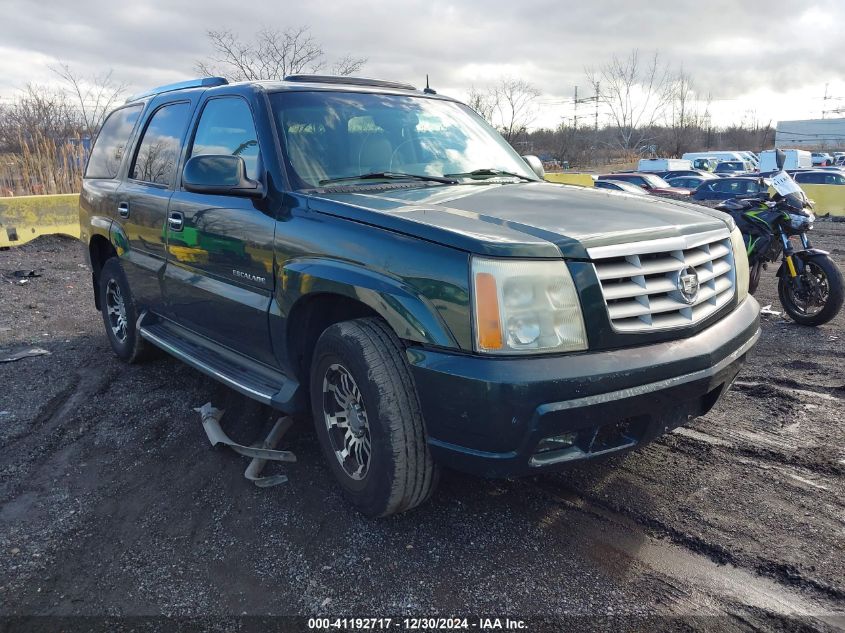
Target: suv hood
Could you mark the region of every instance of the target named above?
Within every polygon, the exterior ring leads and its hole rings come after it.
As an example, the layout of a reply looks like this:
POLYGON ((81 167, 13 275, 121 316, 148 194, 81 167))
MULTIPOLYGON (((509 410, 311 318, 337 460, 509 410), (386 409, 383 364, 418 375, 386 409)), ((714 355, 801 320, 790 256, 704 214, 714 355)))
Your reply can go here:
POLYGON ((692 234, 731 226, 729 216, 701 206, 670 200, 581 187, 538 182, 513 184, 490 184, 403 188, 396 185, 345 187, 339 190, 308 193, 308 206, 313 210, 356 220, 480 254, 509 257, 556 257, 587 258, 586 249, 596 246, 692 234))

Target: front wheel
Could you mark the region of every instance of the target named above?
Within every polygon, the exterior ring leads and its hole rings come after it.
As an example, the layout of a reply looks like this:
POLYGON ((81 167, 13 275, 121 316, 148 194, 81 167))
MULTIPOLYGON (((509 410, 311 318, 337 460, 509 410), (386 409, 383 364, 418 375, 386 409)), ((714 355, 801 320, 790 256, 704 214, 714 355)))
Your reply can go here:
POLYGON ((827 256, 814 256, 805 260, 803 272, 795 278, 790 277, 785 266, 779 281, 778 289, 780 300, 785 310, 795 322, 803 325, 816 326, 826 323, 835 317, 842 307, 844 298, 843 278, 841 272, 833 261, 827 256))
POLYGON ((424 502, 432 494, 438 479, 438 469, 429 451, 420 405, 409 367, 399 340, 386 323, 376 318, 363 318, 332 325, 320 337, 315 347, 312 364, 310 391, 315 428, 325 457, 346 498, 366 516, 380 517, 408 510, 424 502))

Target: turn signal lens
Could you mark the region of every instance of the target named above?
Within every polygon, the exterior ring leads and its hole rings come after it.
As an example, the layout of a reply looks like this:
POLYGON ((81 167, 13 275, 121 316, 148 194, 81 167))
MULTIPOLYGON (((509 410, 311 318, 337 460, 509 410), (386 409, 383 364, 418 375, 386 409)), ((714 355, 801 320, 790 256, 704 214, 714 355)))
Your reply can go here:
POLYGON ((478 344, 481 349, 488 350, 500 350, 503 345, 503 338, 500 317, 497 286, 494 276, 490 273, 480 273, 475 275, 475 292, 478 344))
POLYGON ((730 237, 733 250, 735 273, 735 283, 738 302, 744 301, 748 295, 750 277, 749 266, 745 243, 742 234, 738 228, 734 228, 731 233, 730 237))

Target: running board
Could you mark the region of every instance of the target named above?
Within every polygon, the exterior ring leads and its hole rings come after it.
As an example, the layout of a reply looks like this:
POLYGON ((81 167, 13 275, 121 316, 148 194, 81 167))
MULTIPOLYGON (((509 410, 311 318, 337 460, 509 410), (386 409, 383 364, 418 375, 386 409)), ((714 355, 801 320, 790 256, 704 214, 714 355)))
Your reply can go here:
POLYGON ((141 337, 189 365, 244 395, 262 403, 291 414, 301 412, 304 406, 299 383, 281 372, 190 332, 170 321, 161 320, 142 325, 139 330, 141 337))

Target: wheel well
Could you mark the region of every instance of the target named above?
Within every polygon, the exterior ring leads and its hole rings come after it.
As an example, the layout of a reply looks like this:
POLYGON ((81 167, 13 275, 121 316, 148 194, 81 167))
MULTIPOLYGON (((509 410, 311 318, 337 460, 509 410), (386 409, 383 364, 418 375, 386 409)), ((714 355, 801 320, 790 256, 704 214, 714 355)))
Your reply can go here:
POLYGON ((99 275, 105 263, 108 259, 117 255, 113 245, 104 237, 100 235, 94 235, 89 243, 89 253, 92 270, 92 281, 93 285, 95 306, 98 310, 101 308, 99 298, 99 275))
POLYGON ((287 320, 287 333, 286 340, 289 360, 302 384, 308 384, 313 350, 320 335, 333 324, 354 319, 373 316, 379 316, 372 308, 361 302, 342 295, 332 294, 320 294, 300 299, 294 306, 287 320))

